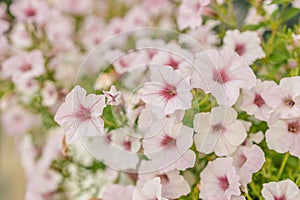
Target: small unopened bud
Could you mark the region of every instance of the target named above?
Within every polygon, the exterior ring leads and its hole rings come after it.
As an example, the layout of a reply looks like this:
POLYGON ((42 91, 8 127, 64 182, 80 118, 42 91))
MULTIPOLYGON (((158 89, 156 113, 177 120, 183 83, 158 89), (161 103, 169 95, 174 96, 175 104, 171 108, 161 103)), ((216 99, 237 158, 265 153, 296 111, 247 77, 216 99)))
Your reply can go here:
POLYGON ((112 85, 115 78, 115 75, 112 73, 104 73, 100 75, 97 81, 94 86, 94 89, 97 90, 108 90, 111 86, 112 85))

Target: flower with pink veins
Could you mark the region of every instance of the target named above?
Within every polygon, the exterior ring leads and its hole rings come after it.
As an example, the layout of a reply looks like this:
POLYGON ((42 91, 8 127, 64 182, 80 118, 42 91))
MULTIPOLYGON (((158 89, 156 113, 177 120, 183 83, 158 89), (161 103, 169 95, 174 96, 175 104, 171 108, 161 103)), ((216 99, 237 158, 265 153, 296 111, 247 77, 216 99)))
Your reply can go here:
POLYGON ((144 154, 151 160, 144 161, 143 172, 155 171, 160 170, 158 171, 164 172, 175 169, 181 170, 185 170, 187 168, 193 167, 195 162, 195 155, 193 151, 189 149, 192 145, 193 141, 193 129, 190 128, 184 125, 180 122, 176 122, 173 118, 166 118, 165 123, 163 127, 158 134, 152 137, 148 138, 144 138, 142 142, 144 149, 144 154))
POLYGON ((4 61, 2 65, 3 72, 6 77, 11 77, 13 82, 17 84, 26 80, 29 79, 37 77, 43 74, 45 70, 44 67, 44 60, 43 56, 41 52, 37 50, 34 51, 26 53, 21 53, 13 56, 4 61))
POLYGON ((241 177, 240 182, 246 189, 246 184, 250 183, 252 179, 252 174, 258 172, 261 168, 263 165, 265 161, 265 157, 264 153, 260 147, 256 145, 254 145, 250 147, 240 146, 235 153, 231 156, 233 159, 233 164, 237 170, 237 174, 241 177))
POLYGON ((105 100, 104 95, 100 95, 90 94, 86 97, 86 92, 81 86, 76 86, 66 97, 65 101, 59 108, 54 118, 57 123, 62 126, 66 134, 66 139, 67 143, 71 143, 80 137, 88 137, 98 135, 102 135, 104 130, 104 122, 100 117, 105 106, 105 100))
POLYGON ((277 182, 272 182, 263 184, 262 195, 263 196, 265 200, 296 200, 300 199, 300 192, 298 187, 295 183, 288 179, 286 180, 285 180, 277 182))
POLYGON ((285 78, 281 79, 279 86, 275 86, 263 92, 261 95, 265 101, 265 103, 269 106, 273 108, 271 115, 268 122, 272 124, 273 123, 277 121, 275 120, 282 119, 287 119, 296 118, 300 117, 300 78, 298 75, 297 77, 293 77, 285 78))
POLYGON ((270 117, 270 113, 273 109, 268 105, 266 104, 264 99, 261 95, 263 92, 277 85, 276 84, 276 83, 272 81, 266 81, 262 82, 262 81, 258 79, 256 85, 256 86, 249 90, 242 90, 241 97, 240 95, 241 100, 239 103, 239 108, 242 110, 247 112, 247 114, 251 115, 255 115, 255 118, 260 119, 258 120, 268 121, 269 117, 270 117))
POLYGON ((234 196, 240 195, 241 193, 239 186, 240 186, 239 180, 241 178, 237 175, 235 167, 233 165, 233 159, 229 157, 225 158, 218 158, 214 161, 210 161, 204 170, 200 173, 200 193, 199 197, 205 200, 230 200, 234 196))
POLYGON ((13 15, 15 16, 17 21, 23 23, 36 23, 41 25, 45 23, 48 20, 49 16, 50 9, 48 5, 45 1, 33 0, 22 0, 18 1, 14 1, 14 3, 10 6, 10 10, 13 15))
POLYGON ((182 30, 189 27, 192 29, 194 29, 201 25, 202 23, 202 16, 201 16, 206 6, 207 6, 210 4, 210 0, 183 0, 179 8, 177 20, 177 23, 180 30, 182 30))
POLYGON ((256 32, 248 31, 242 32, 242 34, 239 30, 235 29, 237 30, 230 30, 226 31, 226 34, 223 40, 224 44, 224 48, 228 48, 232 49, 241 56, 245 58, 245 60, 248 64, 252 64, 255 60, 260 59, 265 57, 265 53, 260 45, 261 40, 256 32))
POLYGON ((237 120, 237 112, 231 107, 220 106, 212 109, 211 113, 199 113, 195 115, 194 122, 194 129, 197 134, 195 134, 194 139, 195 144, 198 151, 202 153, 208 154, 214 152, 219 156, 226 156, 230 155, 243 143, 247 136, 247 133, 244 124, 239 120, 237 120))
POLYGON ((269 148, 278 152, 278 153, 282 153, 289 152, 290 154, 300 158, 300 119, 295 119, 293 120, 279 120, 277 121, 273 124, 271 124, 269 130, 267 130, 266 135, 266 141, 269 148))
POLYGON ((150 68, 151 70, 151 82, 145 83, 143 88, 140 90, 140 94, 141 98, 146 104, 155 105, 161 106, 163 108, 166 115, 174 113, 177 110, 185 110, 191 108, 192 95, 190 91, 191 87, 181 75, 180 73, 174 70, 168 66, 163 66, 159 67, 154 67, 150 68))
POLYGON ((142 188, 135 188, 135 191, 134 189, 132 200, 167 200, 167 199, 162 197, 162 187, 161 183, 160 178, 157 177, 153 179, 146 182, 142 188))
POLYGON ((196 70, 194 72, 191 79, 191 82, 194 87, 203 89, 207 93, 212 93, 212 95, 216 97, 218 104, 223 105, 232 106, 237 100, 240 92, 240 88, 247 90, 251 89, 252 87, 256 85, 256 79, 255 75, 252 70, 245 62, 237 53, 230 49, 224 49, 219 51, 212 49, 213 50, 204 51, 196 54, 196 58, 194 66, 196 70))
POLYGON ((131 185, 125 186, 120 185, 116 184, 112 184, 105 187, 103 195, 102 199, 105 200, 115 200, 119 199, 126 200, 132 200, 133 193, 134 189, 134 186, 131 185))
POLYGON ((123 128, 113 130, 109 133, 111 133, 111 137, 110 138, 113 145, 121 150, 130 152, 137 153, 139 150, 141 146, 140 140, 137 134, 135 135, 133 134, 134 130, 132 128, 126 127, 121 127, 123 128))
POLYGON ((181 174, 179 170, 174 170, 164 173, 157 172, 149 173, 139 173, 138 177, 137 186, 142 187, 147 181, 152 179, 156 177, 159 177, 161 181, 162 187, 162 196, 171 199, 177 199, 182 196, 185 195, 189 194, 191 191, 191 189, 188 183, 181 174))
POLYGON ((115 86, 114 85, 112 86, 111 87, 109 91, 103 91, 104 94, 107 100, 107 105, 117 106, 118 105, 121 103, 121 92, 116 90, 115 86))

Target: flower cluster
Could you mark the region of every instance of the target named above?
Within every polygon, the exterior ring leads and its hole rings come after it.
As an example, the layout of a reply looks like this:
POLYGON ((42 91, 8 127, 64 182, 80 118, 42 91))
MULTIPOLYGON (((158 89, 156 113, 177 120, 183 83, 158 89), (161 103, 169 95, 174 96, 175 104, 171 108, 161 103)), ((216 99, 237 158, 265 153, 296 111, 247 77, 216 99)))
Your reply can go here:
POLYGON ((6 134, 19 138, 17 146, 27 180, 25 200, 69 199, 80 200, 94 199, 113 200, 164 200, 181 199, 226 200, 265 199, 270 200, 300 200, 300 178, 299 174, 300 144, 300 28, 297 22, 300 11, 300 1, 252 1, 248 4, 230 1, 192 0, 175 1, 161 0, 126 1, 122 0, 105 1, 87 0, 15 0, 10 5, 0 4, 0 72, 1 126, 6 134), (247 10, 246 16, 235 11, 247 10))

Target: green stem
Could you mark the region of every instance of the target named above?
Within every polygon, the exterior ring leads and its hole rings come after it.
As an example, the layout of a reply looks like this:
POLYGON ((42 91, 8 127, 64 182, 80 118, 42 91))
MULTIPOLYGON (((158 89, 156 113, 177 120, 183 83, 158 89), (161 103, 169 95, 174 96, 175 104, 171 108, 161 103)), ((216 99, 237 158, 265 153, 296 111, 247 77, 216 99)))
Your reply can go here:
POLYGON ((254 183, 255 182, 251 182, 249 185, 255 195, 260 199, 262 199, 260 193, 260 191, 258 191, 254 183))
POLYGON ((289 153, 286 153, 281 164, 277 178, 279 180, 282 174, 287 162, 289 157, 289 153))
POLYGON ((253 200, 249 194, 247 193, 245 193, 245 198, 246 196, 248 200, 253 200))

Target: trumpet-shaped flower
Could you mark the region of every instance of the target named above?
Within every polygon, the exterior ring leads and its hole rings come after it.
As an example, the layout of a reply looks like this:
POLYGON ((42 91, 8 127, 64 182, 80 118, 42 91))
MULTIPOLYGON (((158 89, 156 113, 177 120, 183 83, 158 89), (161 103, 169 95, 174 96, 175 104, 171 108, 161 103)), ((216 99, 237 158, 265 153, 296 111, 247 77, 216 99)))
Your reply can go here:
POLYGON ((195 66, 196 69, 193 74, 191 78, 191 82, 193 86, 199 88, 203 89, 207 93, 212 93, 212 95, 216 97, 218 103, 222 105, 232 106, 236 102, 240 92, 240 88, 248 90, 252 88, 256 83, 256 79, 255 75, 252 70, 237 53, 230 49, 224 49, 219 52, 213 49, 211 50, 201 52, 196 55, 195 66))
POLYGON ((298 187, 295 183, 288 179, 286 180, 285 180, 277 182, 272 182, 264 184, 263 183, 262 196, 263 196, 265 200, 296 200, 300 199, 300 192, 298 187))
POLYGON ((157 135, 150 138, 144 138, 142 143, 144 148, 144 152, 147 157, 152 160, 144 162, 144 170, 145 172, 161 170, 159 171, 167 171, 175 169, 182 170, 193 166, 195 162, 195 154, 189 149, 193 142, 193 129, 190 128, 184 125, 180 122, 176 123, 173 118, 166 118, 164 126, 157 135))
POLYGON ((270 128, 266 133, 266 140, 269 148, 274 150, 280 153, 290 152, 290 154, 296 156, 300 158, 300 119, 297 119, 293 120, 279 120, 270 126, 270 128))
POLYGON ((190 93, 191 87, 182 76, 179 72, 175 71, 169 66, 164 66, 160 67, 151 67, 151 82, 145 83, 144 87, 140 90, 140 94, 141 98, 146 104, 155 105, 161 106, 163 108, 166 115, 174 113, 177 110, 185 110, 191 107, 192 94, 190 93))
POLYGON ((132 200, 152 200, 167 200, 167 199, 162 197, 162 187, 161 183, 160 178, 157 177, 153 179, 146 182, 145 185, 141 188, 137 188, 134 190, 132 200))
POLYGON ((236 169, 233 165, 233 159, 229 157, 225 158, 219 158, 213 161, 210 161, 204 170, 200 174, 201 179, 200 182, 200 197, 204 200, 231 200, 231 197, 236 196, 242 194, 239 188, 240 184, 239 182, 240 178, 236 173, 236 169))
POLYGON ((279 86, 275 86, 265 91, 261 94, 267 105, 273 108, 270 118, 268 122, 272 124, 273 123, 277 121, 275 120, 282 119, 288 119, 300 117, 300 77, 298 76, 299 77, 295 77, 285 78, 281 79, 279 86))
POLYGON ((100 135, 103 134, 104 122, 100 117, 105 106, 105 99, 104 95, 99 95, 91 94, 86 97, 86 91, 82 88, 80 86, 76 86, 66 97, 65 102, 60 107, 57 112, 55 116, 55 121, 61 126, 62 126, 66 134, 66 139, 67 143, 71 143, 79 137, 100 135))
POLYGON ((265 57, 265 53, 260 45, 260 39, 257 33, 251 31, 247 31, 240 33, 239 30, 228 30, 224 38, 224 48, 230 48, 232 49, 241 56, 244 57, 248 64, 252 64, 255 60, 265 57))
POLYGON ((260 120, 267 121, 268 121, 271 112, 273 108, 266 104, 265 100, 264 99, 261 95, 263 92, 275 86, 276 86, 275 82, 270 81, 266 81, 262 82, 259 80, 257 80, 257 83, 255 87, 254 87, 250 90, 242 90, 241 99, 239 106, 240 109, 247 112, 247 114, 251 115, 255 115, 256 118, 260 120))
POLYGON ((247 136, 247 133, 244 125, 241 121, 237 120, 237 112, 233 109, 229 107, 220 106, 212 109, 211 113, 199 113, 195 115, 194 122, 194 129, 197 134, 194 136, 194 140, 197 150, 200 152, 208 154, 214 152, 219 156, 230 155, 243 143, 247 136))

